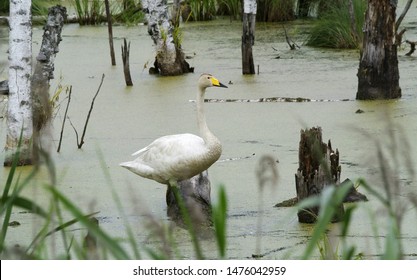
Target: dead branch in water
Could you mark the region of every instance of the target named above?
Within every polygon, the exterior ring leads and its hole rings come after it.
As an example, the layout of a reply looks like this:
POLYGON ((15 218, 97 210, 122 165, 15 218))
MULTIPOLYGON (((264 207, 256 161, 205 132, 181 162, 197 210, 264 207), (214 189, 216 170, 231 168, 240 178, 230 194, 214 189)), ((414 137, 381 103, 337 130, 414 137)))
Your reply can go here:
POLYGON ((127 45, 127 41, 125 37, 124 39, 124 43, 121 47, 122 55, 123 66, 126 85, 127 86, 133 86, 132 78, 131 78, 129 62, 130 52, 130 41, 127 45))
POLYGON ((87 117, 81 137, 80 142, 79 140, 78 133, 75 127, 72 123, 70 119, 68 118, 72 127, 73 127, 74 131, 75 131, 78 149, 82 149, 81 148, 84 143, 84 139, 86 132, 88 123, 92 112, 95 100, 99 93, 104 80, 105 75, 103 74, 98 88, 97 91, 92 100, 89 112, 88 113, 87 117))
POLYGON ((60 134, 59 144, 58 145, 57 152, 59 153, 61 148, 62 138, 63 138, 63 134, 65 123, 67 116, 67 114, 69 106, 71 100, 72 86, 70 86, 69 91, 67 88, 68 94, 68 100, 66 108, 64 115, 64 117, 60 134))
POLYGON ((406 43, 410 44, 410 51, 404 55, 409 56, 411 56, 412 52, 413 54, 416 48, 417 41, 413 42, 413 41, 406 40, 406 43))
POLYGON ((295 50, 296 48, 300 48, 300 46, 295 43, 292 39, 290 39, 287 33, 285 26, 283 24, 283 27, 285 35, 286 41, 289 46, 291 50, 295 50))

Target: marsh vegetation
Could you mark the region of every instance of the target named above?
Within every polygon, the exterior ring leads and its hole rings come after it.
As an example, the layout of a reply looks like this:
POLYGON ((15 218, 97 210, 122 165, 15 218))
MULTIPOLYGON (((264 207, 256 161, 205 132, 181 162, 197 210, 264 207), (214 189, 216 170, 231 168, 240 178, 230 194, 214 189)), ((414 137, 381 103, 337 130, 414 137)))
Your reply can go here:
MULTIPOLYGON (((43 154, 43 164, 23 167, 0 168, 1 258, 68 259, 241 259, 248 258, 283 259, 415 259, 417 255, 415 218, 417 206, 415 172, 416 149, 410 139, 416 138, 415 60, 405 56, 406 50, 399 48, 399 61, 403 94, 402 99, 386 101, 355 101, 359 52, 357 42, 352 41, 349 21, 341 10, 327 10, 317 1, 311 1, 310 15, 319 10, 319 18, 297 18, 296 1, 262 1, 266 4, 282 5, 280 16, 268 14, 276 8, 259 8, 254 52, 260 75, 242 76, 240 69, 241 24, 239 19, 240 1, 211 1, 218 8, 213 11, 205 1, 193 1, 207 6, 190 8, 205 21, 195 21, 183 16, 181 44, 197 73, 210 72, 230 84, 226 93, 208 93, 207 117, 225 146, 220 160, 209 169, 213 194, 213 226, 207 235, 198 236, 190 223, 183 228, 174 226, 166 216, 165 187, 127 173, 117 163, 127 160, 133 150, 162 135, 196 131, 194 102, 196 74, 168 77, 148 76, 147 69, 155 54, 145 25, 136 25, 144 18, 119 20, 127 24, 114 26, 115 42, 120 45, 127 36, 131 42, 131 62, 133 87, 125 87, 121 63, 113 67, 108 63, 107 30, 102 24, 91 25, 67 24, 63 31, 63 39, 55 66, 56 76, 63 77, 51 84, 51 91, 59 90, 59 94, 52 94, 54 102, 52 145, 49 153, 43 154), (330 224, 333 209, 341 203, 348 186, 330 187, 322 197, 307 200, 295 207, 275 208, 277 202, 294 197, 299 135, 300 130, 320 124, 324 133, 341 152, 340 163, 344 177, 350 178, 358 188, 368 196, 370 202, 345 204, 346 218, 338 224, 330 224), (75 127, 81 127, 103 72, 106 76, 100 93, 97 97, 83 148, 78 149, 74 130, 63 130, 61 152, 55 152, 63 119, 69 117, 75 127), (314 225, 299 224, 296 219, 297 209, 318 205, 323 209, 314 225), (302 47, 291 51, 286 42, 283 23, 291 38, 302 47), (314 38, 321 42, 317 46, 348 49, 325 49, 306 45, 314 38), (70 93, 64 90, 72 85, 71 106, 64 112, 70 93), (323 35, 314 35, 316 27, 323 23, 323 35), (275 164, 263 164, 265 154, 275 164)), ((0 27, 0 81, 6 76, 7 27, 0 27)), ((417 36, 412 19, 417 13, 414 8, 404 22, 409 38, 417 36)), ((0 118, 0 146, 4 146, 6 121, 0 118)), ((357 27, 362 26, 359 22, 363 1, 354 1, 357 12, 357 27)), ((41 39, 41 30, 34 28, 35 45, 41 39)), ((2 95, 0 114, 4 116, 5 99, 2 95)), ((116 0, 118 6, 121 12, 124 6, 116 0)), ((101 13, 99 0, 95 9, 101 13)), ((89 5, 88 14, 95 14, 89 5)), ((140 1, 130 1, 137 6, 140 1)))

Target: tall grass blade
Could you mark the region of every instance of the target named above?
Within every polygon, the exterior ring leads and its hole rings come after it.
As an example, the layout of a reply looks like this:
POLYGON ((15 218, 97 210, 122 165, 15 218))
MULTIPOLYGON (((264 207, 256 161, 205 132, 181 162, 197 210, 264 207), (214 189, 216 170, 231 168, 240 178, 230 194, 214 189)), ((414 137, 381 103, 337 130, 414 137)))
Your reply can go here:
MULTIPOLYGON (((114 185, 105 160, 103 155, 100 150, 96 150, 100 160, 101 167, 103 171, 107 181, 111 189, 112 193, 113 199, 115 202, 121 215, 121 216, 125 218, 124 220, 127 221, 126 215, 124 211, 123 210, 123 204, 114 187, 114 185)), ((140 253, 137 247, 134 234, 131 228, 127 222, 126 221, 125 226, 128 235, 128 239, 134 254, 135 258, 136 259, 140 259, 140 253)))
POLYGON ((314 249, 317 245, 320 239, 322 239, 327 229, 327 227, 334 215, 338 206, 343 203, 343 199, 347 194, 349 192, 350 186, 349 184, 342 184, 337 187, 331 186, 324 188, 321 194, 320 203, 320 210, 318 218, 311 238, 307 245, 306 249, 304 252, 303 259, 309 259, 314 249))
POLYGON ((75 218, 77 220, 82 224, 87 227, 88 230, 102 243, 104 247, 108 249, 116 259, 129 259, 129 257, 125 250, 123 249, 117 241, 113 239, 102 230, 91 222, 73 203, 55 188, 50 185, 47 189, 53 194, 58 201, 62 203, 75 218))
POLYGON ((174 195, 180 209, 181 214, 185 225, 190 235, 194 249, 197 259, 201 259, 200 260, 204 259, 204 258, 198 238, 194 227, 192 223, 191 218, 183 200, 181 196, 177 186, 175 185, 173 186, 168 186, 172 188, 174 195))
MULTIPOLYGON (((23 197, 15 196, 17 197, 12 196, 8 196, 6 199, 6 205, 9 203, 13 206, 19 207, 32 213, 40 216, 45 218, 48 214, 38 205, 35 202, 23 197)), ((0 211, 0 215, 2 212, 4 211, 0 211)))
POLYGON ((215 231, 215 235, 219 252, 221 258, 226 258, 227 240, 227 213, 228 209, 227 198, 226 192, 224 186, 221 186, 219 192, 219 200, 217 206, 214 206, 212 210, 213 220, 215 231))

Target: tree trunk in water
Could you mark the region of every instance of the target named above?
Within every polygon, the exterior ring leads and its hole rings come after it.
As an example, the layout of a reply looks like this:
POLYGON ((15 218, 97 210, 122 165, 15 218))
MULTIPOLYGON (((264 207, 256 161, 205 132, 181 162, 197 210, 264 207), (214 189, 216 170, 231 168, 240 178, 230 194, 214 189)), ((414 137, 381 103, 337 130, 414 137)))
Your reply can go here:
POLYGON ((401 89, 399 85, 399 74, 397 54, 396 35, 396 5, 397 1, 387 0, 369 0, 365 18, 364 31, 363 48, 361 54, 358 75, 358 90, 356 98, 361 100, 384 99, 392 99, 401 97, 401 89))
MULTIPOLYGON (((340 185, 340 177, 339 154, 337 149, 335 153, 332 149, 330 141, 326 144, 322 142, 322 133, 321 128, 318 127, 307 130, 301 130, 301 134, 299 146, 299 167, 295 176, 297 196, 299 202, 310 196, 319 195, 326 186, 335 185, 340 185)), ((318 207, 300 210, 298 213, 299 222, 304 223, 314 223, 319 213, 318 207)), ((333 222, 337 222, 341 220, 344 214, 344 209, 342 204, 337 210, 335 215, 332 220, 333 222)))
POLYGON ((51 106, 49 92, 49 81, 54 78, 54 59, 59 50, 59 44, 62 39, 61 34, 64 23, 67 16, 66 8, 59 5, 49 8, 47 21, 44 27, 44 31, 43 38, 39 54, 36 58, 37 61, 31 82, 33 106, 33 139, 34 159, 38 161, 39 155, 39 150, 46 150, 51 142, 50 140, 52 136, 49 130, 50 120, 53 108, 51 106))
POLYGON ((4 165, 8 166, 12 165, 15 154, 20 151, 18 165, 25 165, 32 164, 32 136, 33 132, 31 86, 30 78, 32 73, 32 33, 31 10, 31 0, 12 0, 10 4, 9 24, 10 28, 9 37, 9 96, 7 110, 7 130, 4 165))
POLYGON ((257 5, 256 0, 245 0, 244 3, 243 24, 242 45, 242 74, 255 74, 255 70, 253 58, 252 46, 254 45, 255 33, 255 29, 256 15, 257 5))
POLYGON ((155 68, 149 70, 155 73, 159 73, 164 76, 170 76, 179 75, 194 71, 185 60, 185 56, 181 48, 178 29, 175 29, 170 20, 167 5, 167 0, 142 0, 142 5, 147 17, 148 23, 148 32, 151 36, 156 46, 156 56, 154 64, 155 68))

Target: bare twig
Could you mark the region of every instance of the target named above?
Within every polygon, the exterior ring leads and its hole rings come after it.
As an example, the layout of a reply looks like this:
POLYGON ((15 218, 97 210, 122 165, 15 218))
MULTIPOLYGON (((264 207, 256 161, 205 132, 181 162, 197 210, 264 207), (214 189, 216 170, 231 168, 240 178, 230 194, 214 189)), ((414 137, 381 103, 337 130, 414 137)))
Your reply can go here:
POLYGON ((79 149, 81 149, 81 148, 84 143, 84 139, 88 123, 92 112, 95 100, 100 90, 104 80, 105 76, 103 73, 100 84, 97 91, 92 100, 89 112, 88 113, 86 121, 84 127, 80 142, 78 144, 78 135, 77 138, 77 144, 79 149))
POLYGON ((80 148, 78 133, 78 132, 72 122, 70 118, 68 116, 68 119, 70 123, 70 124, 74 130, 74 131, 76 135, 77 146, 80 148))
POLYGON ((105 75, 103 73, 101 81, 96 93, 93 98, 91 104, 84 127, 82 135, 80 141, 79 138, 78 132, 77 130, 71 121, 72 120, 68 117, 70 124, 74 130, 74 131, 76 135, 76 139, 78 148, 81 149, 81 148, 84 143, 84 139, 86 132, 87 126, 92 112, 95 100, 100 90, 104 80, 105 75))
POLYGON ((300 48, 300 46, 296 44, 293 40, 290 39, 287 33, 285 26, 283 24, 283 27, 285 34, 286 41, 289 46, 291 50, 295 50, 296 48, 300 48))
POLYGON ((72 87, 71 85, 69 89, 67 89, 68 93, 68 100, 66 108, 64 115, 64 117, 61 130, 60 135, 59 143, 57 151, 59 154, 61 147, 61 146, 63 135, 64 128, 66 119, 69 106, 71 99, 72 87))
POLYGON ((407 13, 413 1, 414 0, 408 0, 408 2, 407 2, 405 7, 404 8, 403 12, 401 14, 398 18, 396 22, 395 28, 396 32, 398 31, 399 27, 400 26, 402 21, 407 13))

